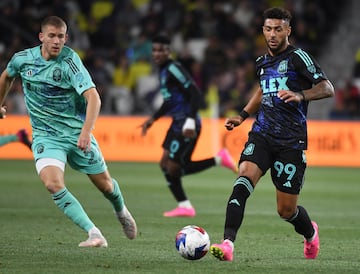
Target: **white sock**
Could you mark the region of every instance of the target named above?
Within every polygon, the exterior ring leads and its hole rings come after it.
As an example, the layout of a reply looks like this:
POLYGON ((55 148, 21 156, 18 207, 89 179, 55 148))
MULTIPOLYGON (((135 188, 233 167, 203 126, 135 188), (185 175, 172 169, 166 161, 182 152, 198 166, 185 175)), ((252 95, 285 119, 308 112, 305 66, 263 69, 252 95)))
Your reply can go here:
POLYGON ((190 201, 188 200, 184 200, 186 201, 182 201, 178 203, 179 208, 180 207, 187 208, 192 208, 192 205, 190 201))
POLYGON ((313 230, 315 231, 312 237, 308 239, 305 240, 308 242, 312 242, 315 238, 317 233, 315 229, 313 230))
POLYGON ((221 165, 222 161, 222 158, 218 156, 216 156, 214 157, 215 161, 215 162, 217 166, 221 165))
POLYGON ((233 251, 234 247, 234 244, 231 240, 227 239, 225 239, 224 242, 227 242, 229 245, 230 243, 230 245, 233 251))

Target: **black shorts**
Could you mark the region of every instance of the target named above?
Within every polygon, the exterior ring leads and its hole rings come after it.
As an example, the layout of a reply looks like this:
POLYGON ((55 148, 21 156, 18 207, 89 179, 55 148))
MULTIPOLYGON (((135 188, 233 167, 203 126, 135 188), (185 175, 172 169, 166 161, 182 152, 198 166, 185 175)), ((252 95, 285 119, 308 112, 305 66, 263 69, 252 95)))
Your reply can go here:
POLYGON ((246 143, 240 157, 240 163, 243 161, 249 161, 255 163, 262 171, 264 175, 268 169, 271 169, 271 176, 273 183, 278 190, 286 193, 295 194, 299 194, 304 182, 304 175, 306 167, 306 159, 304 151, 276 145, 269 143, 265 137, 257 133, 250 132, 248 141, 246 143))
POLYGON ((164 149, 169 151, 169 158, 182 165, 191 161, 191 157, 195 148, 198 138, 199 138, 200 130, 197 130, 197 134, 195 138, 186 138, 180 133, 175 133, 171 127, 168 131, 162 146, 164 149))

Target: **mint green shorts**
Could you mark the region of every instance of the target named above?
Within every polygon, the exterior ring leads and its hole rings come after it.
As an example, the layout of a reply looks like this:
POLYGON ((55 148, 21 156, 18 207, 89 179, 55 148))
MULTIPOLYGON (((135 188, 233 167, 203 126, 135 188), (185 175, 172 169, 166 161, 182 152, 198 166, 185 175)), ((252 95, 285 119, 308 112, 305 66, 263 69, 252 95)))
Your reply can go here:
POLYGON ((38 137, 34 138, 33 143, 32 149, 35 161, 42 158, 49 158, 56 159, 65 163, 68 163, 73 169, 81 172, 85 174, 98 174, 104 172, 107 168, 106 164, 98 144, 96 140, 92 134, 91 139, 91 147, 90 151, 86 152, 81 151, 77 146, 78 136, 63 138, 65 137, 38 137))

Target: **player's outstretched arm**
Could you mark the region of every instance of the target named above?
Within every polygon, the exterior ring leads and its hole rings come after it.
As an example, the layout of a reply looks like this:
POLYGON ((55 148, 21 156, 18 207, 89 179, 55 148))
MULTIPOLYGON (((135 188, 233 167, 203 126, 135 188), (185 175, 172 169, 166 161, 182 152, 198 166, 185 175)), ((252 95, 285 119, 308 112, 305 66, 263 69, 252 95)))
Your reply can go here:
POLYGON ((142 132, 142 136, 145 136, 147 132, 147 131, 152 125, 154 121, 153 117, 151 117, 148 119, 138 127, 141 127, 142 131, 141 134, 142 132))
POLYGON ((0 77, 0 119, 5 118, 6 114, 6 107, 3 106, 3 104, 8 93, 13 82, 14 78, 11 78, 7 72, 7 70, 4 70, 0 77))
POLYGON ((250 115, 257 112, 260 106, 262 98, 262 91, 258 83, 253 87, 252 91, 252 95, 253 94, 249 101, 242 111, 240 112, 239 116, 231 117, 226 119, 225 122, 225 126, 227 130, 231 130, 238 126, 250 115))

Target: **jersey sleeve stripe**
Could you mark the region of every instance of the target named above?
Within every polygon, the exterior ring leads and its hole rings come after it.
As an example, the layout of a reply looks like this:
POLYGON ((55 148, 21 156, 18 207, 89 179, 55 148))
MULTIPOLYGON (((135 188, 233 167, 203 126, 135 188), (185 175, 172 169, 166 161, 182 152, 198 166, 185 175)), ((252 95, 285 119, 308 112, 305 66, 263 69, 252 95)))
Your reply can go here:
POLYGON ((27 56, 27 52, 25 51, 21 51, 19 52, 14 54, 15 57, 23 56, 27 56))
POLYGON ((296 50, 295 52, 303 61, 306 65, 308 67, 314 64, 312 60, 308 54, 300 49, 296 50))
POLYGON ((186 82, 186 78, 180 70, 173 64, 172 63, 169 67, 169 71, 182 83, 184 84, 186 82))
POLYGON ((79 70, 79 69, 76 65, 71 58, 68 58, 64 60, 69 66, 73 73, 75 74, 80 71, 79 70))

